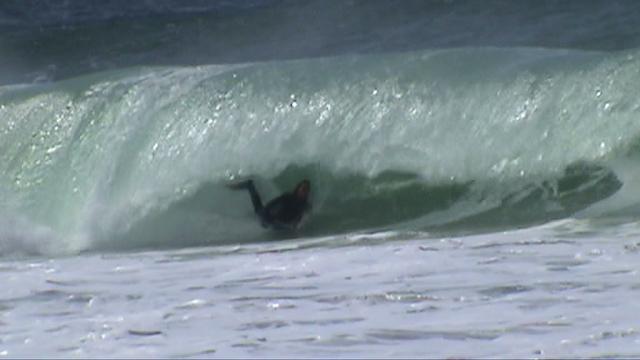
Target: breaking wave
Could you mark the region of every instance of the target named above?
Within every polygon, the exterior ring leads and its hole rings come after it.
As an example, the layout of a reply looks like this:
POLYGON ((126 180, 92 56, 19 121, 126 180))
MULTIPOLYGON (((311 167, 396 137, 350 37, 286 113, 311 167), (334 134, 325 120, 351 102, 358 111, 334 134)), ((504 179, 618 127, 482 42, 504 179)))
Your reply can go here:
POLYGON ((366 55, 243 64, 182 67, 140 67, 98 73, 50 84, 0 86, 0 194, 4 200, 0 219, 0 253, 43 253, 112 249, 174 247, 258 241, 288 237, 263 230, 252 214, 248 195, 228 190, 224 184, 235 178, 252 176, 267 198, 292 187, 302 176, 312 180, 314 211, 300 232, 309 236, 384 229, 472 233, 498 227, 514 228, 571 216, 599 216, 633 212, 640 207, 640 195, 632 191, 640 140, 639 102, 636 92, 640 77, 638 51, 609 53, 529 48, 462 48, 381 55, 366 55))

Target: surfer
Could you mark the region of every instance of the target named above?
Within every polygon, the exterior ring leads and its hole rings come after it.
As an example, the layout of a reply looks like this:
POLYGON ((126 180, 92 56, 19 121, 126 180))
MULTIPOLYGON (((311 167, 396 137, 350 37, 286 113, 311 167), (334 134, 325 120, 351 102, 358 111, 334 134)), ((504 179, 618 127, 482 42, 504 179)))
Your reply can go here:
POLYGON ((263 227, 271 227, 275 229, 296 229, 305 212, 309 211, 312 205, 309 203, 310 185, 309 180, 305 179, 298 183, 292 192, 287 192, 271 200, 265 205, 263 205, 261 198, 254 185, 252 180, 247 180, 233 184, 228 185, 231 189, 238 190, 248 189, 255 213, 259 216, 263 227))

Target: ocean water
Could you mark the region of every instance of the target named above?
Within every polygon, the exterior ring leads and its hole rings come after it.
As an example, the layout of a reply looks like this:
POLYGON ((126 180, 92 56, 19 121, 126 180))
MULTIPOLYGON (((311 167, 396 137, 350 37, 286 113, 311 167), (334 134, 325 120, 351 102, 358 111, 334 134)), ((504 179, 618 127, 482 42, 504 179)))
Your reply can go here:
POLYGON ((222 357, 619 358, 640 357, 640 152, 640 4, 636 1, 281 1, 57 1, 0 1, 0 309, 0 357, 197 357, 222 357), (266 199, 291 189, 301 178, 311 179, 313 210, 296 232, 263 230, 253 213, 247 194, 228 190, 226 183, 251 176, 266 199))

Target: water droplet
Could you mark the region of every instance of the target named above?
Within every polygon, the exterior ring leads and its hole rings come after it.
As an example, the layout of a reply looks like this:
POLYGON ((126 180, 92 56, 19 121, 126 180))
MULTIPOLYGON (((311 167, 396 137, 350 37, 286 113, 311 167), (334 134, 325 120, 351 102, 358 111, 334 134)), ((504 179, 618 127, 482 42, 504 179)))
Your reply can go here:
POLYGON ((267 306, 272 309, 277 309, 281 307, 280 303, 272 302, 267 305, 267 306))
POLYGON ((58 145, 55 145, 46 150, 46 154, 49 155, 53 154, 54 153, 63 146, 60 144, 56 144, 58 145))
POLYGON ((492 170, 497 173, 498 173, 502 172, 507 165, 508 163, 508 159, 504 158, 506 159, 502 159, 499 163, 497 163, 492 166, 492 170))

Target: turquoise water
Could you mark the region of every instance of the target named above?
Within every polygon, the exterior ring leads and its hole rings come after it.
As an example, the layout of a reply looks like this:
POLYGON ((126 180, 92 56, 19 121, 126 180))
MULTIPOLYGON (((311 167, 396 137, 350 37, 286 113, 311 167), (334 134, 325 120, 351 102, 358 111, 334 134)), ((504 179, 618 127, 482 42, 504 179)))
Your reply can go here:
MULTIPOLYGON (((224 185, 235 178, 253 176, 270 196, 293 186, 300 177, 313 178, 314 213, 300 235, 309 236, 389 229, 467 233, 520 227, 571 216, 619 191, 628 191, 616 171, 635 171, 636 144, 640 128, 635 116, 640 105, 633 94, 638 78, 636 54, 633 50, 614 54, 564 50, 475 48, 413 52, 396 55, 365 55, 260 63, 190 67, 138 68, 99 73, 44 85, 7 85, 2 94, 2 130, 3 198, 8 199, 7 221, 31 222, 49 232, 61 253, 106 248, 151 248, 261 241, 266 235, 256 225, 245 196, 227 190, 224 185)), ((614 205, 603 216, 621 209, 614 205)))

